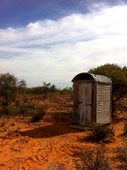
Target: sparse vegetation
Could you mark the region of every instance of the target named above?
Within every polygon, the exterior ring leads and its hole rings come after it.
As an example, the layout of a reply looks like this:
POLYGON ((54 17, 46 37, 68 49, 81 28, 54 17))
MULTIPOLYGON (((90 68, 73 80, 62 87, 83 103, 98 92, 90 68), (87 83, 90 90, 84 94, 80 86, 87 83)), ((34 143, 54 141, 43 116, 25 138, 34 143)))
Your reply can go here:
POLYGON ((28 108, 26 104, 21 104, 20 106, 19 113, 24 114, 26 114, 28 110, 28 108))
POLYGON ((114 135, 114 131, 113 128, 109 128, 108 126, 99 124, 100 123, 96 123, 92 125, 91 128, 93 140, 98 141, 102 141, 106 139, 108 137, 112 138, 115 134, 114 135))
POLYGON ((19 106, 20 110, 19 108, 19 113, 24 114, 28 113, 29 108, 30 109, 33 110, 35 107, 35 105, 31 103, 32 104, 28 103, 24 103, 19 106))
MULTIPOLYGON (((24 167, 29 169, 24 160, 28 160, 31 167, 37 165, 40 170, 43 165, 49 169, 68 169, 68 165, 72 170, 74 167, 78 170, 103 170, 112 169, 113 166, 121 165, 117 168, 123 170, 127 169, 127 157, 126 159, 127 151, 126 145, 127 133, 127 123, 122 114, 122 113, 126 113, 126 100, 124 97, 124 103, 122 107, 122 102, 120 99, 121 104, 117 108, 120 114, 115 113, 115 116, 113 120, 113 128, 108 125, 95 124, 90 128, 87 127, 85 131, 76 130, 68 127, 72 125, 73 99, 72 92, 72 88, 67 87, 63 89, 57 89, 55 86, 48 83, 42 85, 42 87, 32 88, 25 88, 26 85, 24 81, 20 81, 17 85, 16 83, 16 97, 9 99, 9 104, 4 108, 3 105, 4 98, 0 93, 0 117, 0 145, 2 146, 0 150, 0 165, 4 164, 6 170, 10 166, 9 168, 14 165, 17 169, 20 165, 22 170, 24 167), (109 147, 112 151, 112 145, 117 148, 115 154, 117 155, 107 154, 110 152, 109 147), (119 148, 119 141, 126 144, 121 148, 119 148), (10 165, 6 162, 12 160, 12 156, 16 157, 10 165), (51 165, 46 163, 48 159, 51 159, 51 165), (6 149, 8 156, 4 161, 5 154, 6 149), (47 86, 48 90, 46 93, 43 86, 47 86), (75 156, 75 164, 71 163, 75 156), (107 141, 115 142, 106 144, 107 141), (106 146, 100 145, 101 143, 105 143, 106 146), (7 150, 9 147, 14 149, 7 150), (113 160, 114 156, 117 161, 113 160), (7 148, 6 145, 11 145, 7 148), (110 165, 110 160, 113 162, 110 165), (113 137, 115 132, 115 139, 113 137), (23 83, 20 85, 19 87, 19 83, 23 83), (2 109, 5 109, 3 113, 2 109), (90 141, 86 141, 87 138, 90 141), (22 162, 25 164, 22 166, 22 162), (45 94, 47 96, 44 98, 45 94), (2 118, 5 116, 7 118, 2 118), (78 155, 79 151, 81 153, 78 155), (117 165, 112 165, 117 163, 117 165), (15 138, 15 140, 11 139, 15 138), (7 141, 3 140, 7 139, 7 141), (5 114, 9 115, 2 115, 5 114), (83 149, 88 148, 90 149, 83 149)), ((0 89, 1 92, 1 86, 0 89)))
POLYGON ((37 122, 41 120, 42 118, 43 120, 44 115, 45 117, 46 111, 44 108, 45 107, 41 107, 37 109, 36 112, 35 111, 32 115, 31 121, 33 122, 37 122))
MULTIPOLYGON (((29 161, 31 167, 36 166, 41 169, 42 166, 45 166, 45 169, 61 169, 94 170, 92 169, 99 170, 101 169, 104 170, 116 168, 125 170, 126 164, 124 160, 126 160, 125 156, 127 152, 119 151, 114 153, 114 149, 119 148, 121 142, 125 143, 123 146, 123 150, 125 150, 127 141, 126 141, 126 135, 123 135, 124 131, 124 125, 123 116, 120 111, 120 109, 126 109, 122 107, 122 102, 125 106, 127 99, 120 100, 119 106, 119 112, 116 112, 117 116, 111 127, 111 125, 102 125, 94 124, 94 127, 90 128, 86 127, 85 132, 71 128, 72 123, 73 101, 73 97, 70 97, 70 94, 63 95, 59 94, 55 95, 49 94, 44 102, 43 95, 24 94, 19 96, 18 101, 18 106, 12 101, 10 109, 16 109, 12 110, 18 113, 13 116, 9 115, 1 115, 1 117, 6 117, 6 121, 1 123, 0 132, 0 142, 3 146, 3 149, 1 146, 0 154, 4 162, 0 162, 5 164, 5 169, 9 168, 7 163, 11 157, 20 157, 20 154, 22 154, 22 162, 28 157, 25 155, 29 154, 29 161), (8 150, 6 149, 8 155, 7 160, 4 160, 4 150, 7 143, 10 147, 15 149, 8 150), (26 114, 23 110, 22 113, 19 107, 27 109, 26 114), (51 159, 51 164, 47 163, 47 159, 51 159), (115 147, 112 152, 110 153, 109 147, 112 151, 112 146, 115 147), (112 136, 112 130, 114 134, 115 129, 115 138, 112 136), (104 145, 100 146, 101 142, 105 144, 105 148, 104 145), (75 159, 75 163, 71 163, 73 159, 75 159), (57 113, 56 114, 53 119, 53 113, 57 113), (87 138, 88 136, 90 140, 88 142, 87 138), (55 123, 55 118, 58 123, 55 123)), ((14 162, 16 169, 20 165, 23 170, 23 166, 29 168, 27 164, 22 165, 18 162, 14 162)), ((123 110, 123 113, 127 111, 123 110)))
POLYGON ((92 150, 82 149, 79 154, 78 159, 75 159, 74 162, 76 170, 109 170, 110 168, 110 166, 108 156, 105 148, 103 144, 102 146, 99 146, 92 150))
POLYGON ((19 82, 18 83, 18 79, 15 76, 8 73, 5 74, 0 74, 0 98, 1 96, 0 100, 1 98, 0 102, 3 107, 4 111, 6 115, 9 114, 9 110, 11 103, 12 102, 16 101, 16 98, 18 94, 18 90, 20 93, 21 89, 25 88, 25 84, 26 85, 24 80, 23 80, 19 82))

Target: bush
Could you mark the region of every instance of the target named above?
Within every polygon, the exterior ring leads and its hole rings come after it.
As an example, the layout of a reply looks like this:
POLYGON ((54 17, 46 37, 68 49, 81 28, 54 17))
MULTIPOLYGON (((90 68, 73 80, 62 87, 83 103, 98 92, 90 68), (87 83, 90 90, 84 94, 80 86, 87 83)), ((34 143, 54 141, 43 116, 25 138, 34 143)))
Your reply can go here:
POLYGON ((100 146, 92 150, 88 150, 84 149, 80 151, 82 152, 79 153, 78 159, 74 160, 74 162, 76 170, 108 170, 110 169, 109 164, 108 156, 106 152, 106 150, 104 146, 100 146))
POLYGON ((28 106, 27 107, 31 109, 34 109, 35 107, 35 105, 31 103, 30 103, 26 105, 28 106))
POLYGON ((26 84, 24 80, 21 80, 19 83, 18 80, 15 76, 8 73, 4 73, 6 74, 0 74, 0 96, 2 100, 2 103, 1 104, 3 108, 6 115, 11 113, 9 112, 10 111, 6 109, 11 106, 11 102, 14 102, 15 101, 18 94, 19 86, 20 88, 20 89, 26 86, 26 84))
POLYGON ((93 131, 92 136, 93 136, 95 140, 100 141, 102 141, 108 137, 113 137, 114 136, 114 132, 113 128, 109 128, 108 126, 102 125, 98 123, 96 123, 91 126, 92 133, 93 131))
POLYGON ((33 114, 31 120, 33 122, 37 122, 41 120, 42 118, 43 120, 43 116, 44 117, 46 112, 44 111, 46 110, 44 110, 40 108, 41 109, 39 109, 34 113, 33 114))
POLYGON ((7 115, 14 115, 15 113, 15 109, 8 107, 4 109, 4 110, 7 115))
POLYGON ((22 114, 26 114, 28 111, 28 109, 34 109, 35 107, 35 105, 33 104, 21 104, 20 107, 20 113, 22 114))
POLYGON ((26 114, 28 110, 28 108, 26 104, 21 104, 20 107, 20 113, 22 114, 26 114))

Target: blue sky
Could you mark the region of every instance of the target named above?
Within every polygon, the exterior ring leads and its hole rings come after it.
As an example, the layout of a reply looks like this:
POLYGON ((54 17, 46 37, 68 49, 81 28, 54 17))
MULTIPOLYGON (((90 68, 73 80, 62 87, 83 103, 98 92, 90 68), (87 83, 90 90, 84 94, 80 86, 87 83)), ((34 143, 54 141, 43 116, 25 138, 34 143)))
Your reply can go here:
POLYGON ((19 80, 24 79, 29 87, 37 86, 41 86, 43 82, 51 83, 61 88, 72 85, 71 81, 75 75, 81 72, 86 72, 90 69, 108 63, 114 63, 123 66, 127 66, 127 1, 123 0, 84 0, 35 0, 0 0, 0 73, 6 73, 8 72, 15 75, 19 80))

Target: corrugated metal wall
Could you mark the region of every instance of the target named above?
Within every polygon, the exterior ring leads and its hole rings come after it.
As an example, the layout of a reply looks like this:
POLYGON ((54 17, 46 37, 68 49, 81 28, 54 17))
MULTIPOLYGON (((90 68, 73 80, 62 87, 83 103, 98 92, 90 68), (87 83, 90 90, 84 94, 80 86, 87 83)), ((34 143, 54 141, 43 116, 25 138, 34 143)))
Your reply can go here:
POLYGON ((98 83, 97 86, 97 97, 96 95, 97 99, 96 104, 97 104, 96 109, 96 123, 99 123, 106 124, 111 122, 111 85, 109 84, 102 84, 98 83))

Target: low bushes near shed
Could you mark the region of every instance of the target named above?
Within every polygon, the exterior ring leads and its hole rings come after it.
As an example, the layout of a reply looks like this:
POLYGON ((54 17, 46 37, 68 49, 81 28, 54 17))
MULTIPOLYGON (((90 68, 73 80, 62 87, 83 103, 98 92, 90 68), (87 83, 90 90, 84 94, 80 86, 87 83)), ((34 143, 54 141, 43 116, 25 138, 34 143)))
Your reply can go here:
POLYGON ((45 115, 45 112, 39 110, 37 111, 36 112, 32 114, 31 122, 37 122, 41 120, 41 118, 42 120, 45 115))
POLYGON ((108 142, 110 139, 110 142, 113 138, 115 134, 114 129, 109 127, 110 126, 99 124, 101 123, 96 123, 92 124, 92 126, 90 128, 91 133, 92 132, 90 136, 88 136, 86 140, 89 141, 95 142, 99 142, 103 141, 102 142, 106 141, 107 138, 108 142))

